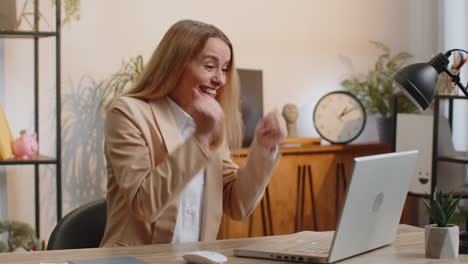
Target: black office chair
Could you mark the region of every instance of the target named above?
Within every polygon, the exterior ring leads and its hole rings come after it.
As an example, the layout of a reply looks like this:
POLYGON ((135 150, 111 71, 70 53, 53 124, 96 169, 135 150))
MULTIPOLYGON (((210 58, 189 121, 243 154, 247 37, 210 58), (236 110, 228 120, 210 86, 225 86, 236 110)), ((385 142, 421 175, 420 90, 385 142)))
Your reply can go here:
POLYGON ((106 216, 107 206, 106 199, 102 199, 91 202, 73 210, 60 220, 54 229, 49 239, 47 249, 50 250, 69 249, 92 248, 97 248, 101 242, 105 229, 107 214, 106 216))

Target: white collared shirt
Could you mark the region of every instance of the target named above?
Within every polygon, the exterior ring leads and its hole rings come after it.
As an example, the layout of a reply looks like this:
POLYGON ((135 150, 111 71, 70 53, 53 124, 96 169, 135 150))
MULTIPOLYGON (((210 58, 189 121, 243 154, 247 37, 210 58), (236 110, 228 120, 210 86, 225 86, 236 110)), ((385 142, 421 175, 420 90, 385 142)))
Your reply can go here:
MULTIPOLYGON (((182 192, 172 243, 195 242, 200 240, 201 222, 203 209, 204 187, 204 178, 205 170, 201 169, 189 183, 182 192)), ((185 142, 195 131, 195 124, 192 118, 179 106, 171 99, 167 97, 168 102, 178 130, 180 135, 181 142, 185 142)))

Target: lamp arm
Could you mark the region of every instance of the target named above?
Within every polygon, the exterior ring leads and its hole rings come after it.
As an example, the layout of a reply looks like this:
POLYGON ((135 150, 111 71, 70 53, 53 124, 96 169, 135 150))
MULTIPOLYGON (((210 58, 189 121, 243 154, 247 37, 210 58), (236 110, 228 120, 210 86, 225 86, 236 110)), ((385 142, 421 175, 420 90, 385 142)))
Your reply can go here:
POLYGON ((456 84, 460 89, 463 93, 464 95, 468 97, 468 84, 467 87, 464 87, 460 81, 460 78, 459 73, 455 74, 454 74, 450 71, 448 69, 444 68, 443 71, 451 78, 452 82, 456 84))
POLYGON ((467 54, 468 54, 468 52, 466 50, 460 49, 452 49, 450 50, 449 50, 444 54, 447 58, 450 57, 452 52, 457 51, 461 51, 467 54))
MULTIPOLYGON (((445 67, 444 66, 443 70, 451 79, 453 83, 455 83, 460 89, 463 93, 464 95, 468 97, 468 84, 467 82, 467 87, 464 87, 460 81, 460 78, 459 73, 455 74, 454 74, 449 70, 445 67)), ((460 51, 465 53, 468 54, 468 53, 466 50, 460 49, 452 49, 445 52, 444 56, 448 57, 447 58, 451 56, 452 52, 456 51, 460 51)))

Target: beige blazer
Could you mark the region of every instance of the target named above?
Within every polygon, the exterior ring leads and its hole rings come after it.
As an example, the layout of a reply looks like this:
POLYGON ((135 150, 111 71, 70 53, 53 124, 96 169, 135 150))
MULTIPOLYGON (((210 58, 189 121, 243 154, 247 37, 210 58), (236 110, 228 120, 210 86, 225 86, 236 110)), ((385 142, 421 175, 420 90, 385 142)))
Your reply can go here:
POLYGON ((273 159, 264 153, 265 150, 254 141, 246 162, 241 168, 231 161, 228 148, 224 145, 215 150, 205 148, 192 136, 183 145, 167 100, 162 98, 149 101, 126 97, 121 97, 113 102, 107 114, 105 125, 105 152, 108 173, 107 214, 106 230, 101 245, 105 247, 162 243, 171 243, 176 222, 181 192, 188 183, 201 169, 205 168, 204 202, 202 216, 201 241, 215 240, 217 235, 223 211, 234 219, 244 219, 254 210, 260 200, 280 157, 279 154, 273 159))

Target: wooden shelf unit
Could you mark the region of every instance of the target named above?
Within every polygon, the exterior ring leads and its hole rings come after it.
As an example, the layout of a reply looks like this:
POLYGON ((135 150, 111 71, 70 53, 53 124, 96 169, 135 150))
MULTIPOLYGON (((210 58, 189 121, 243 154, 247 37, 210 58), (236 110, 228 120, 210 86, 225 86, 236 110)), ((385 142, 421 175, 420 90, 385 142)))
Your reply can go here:
POLYGON ((47 164, 56 164, 57 160, 54 158, 46 156, 41 155, 37 155, 35 159, 16 159, 4 160, 0 160, 0 165, 28 165, 47 164))
POLYGON ((56 167, 56 189, 57 223, 62 217, 62 199, 61 166, 61 93, 60 89, 61 79, 61 33, 60 29, 61 13, 61 0, 55 0, 55 31, 39 31, 39 16, 37 15, 39 8, 39 0, 34 0, 34 9, 36 13, 34 17, 34 31, 26 31, 0 30, 0 38, 5 39, 23 39, 32 40, 34 44, 34 85, 33 89, 34 93, 34 127, 38 140, 40 139, 39 130, 39 44, 39 40, 43 38, 51 37, 55 38, 55 67, 56 87, 55 91, 56 101, 56 158, 39 155, 36 159, 28 160, 6 160, 0 161, 0 166, 11 165, 34 165, 34 186, 35 208, 35 227, 37 237, 40 237, 40 188, 39 165, 48 164, 54 164, 56 167))
POLYGON ((57 32, 50 32, 30 31, 10 31, 0 30, 0 38, 32 38, 32 39, 36 38, 51 37, 57 36, 57 32))

